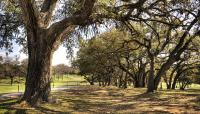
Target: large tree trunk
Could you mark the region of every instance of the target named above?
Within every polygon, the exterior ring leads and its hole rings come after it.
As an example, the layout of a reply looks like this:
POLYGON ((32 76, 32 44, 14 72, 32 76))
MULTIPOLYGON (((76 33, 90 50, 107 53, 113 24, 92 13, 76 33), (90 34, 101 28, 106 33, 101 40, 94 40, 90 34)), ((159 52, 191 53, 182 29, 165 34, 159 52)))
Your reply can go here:
POLYGON ((46 39, 43 34, 39 33, 41 34, 37 35, 37 40, 35 41, 32 40, 36 38, 30 37, 28 39, 28 58, 29 56, 28 65, 28 71, 27 75, 26 80, 25 92, 23 97, 22 100, 28 102, 28 104, 35 105, 37 105, 38 102, 44 101, 48 101, 49 94, 51 89, 50 85, 51 81, 50 72, 51 62, 53 51, 49 44, 47 43, 46 39))
POLYGON ((75 14, 58 22, 52 23, 53 12, 56 8, 56 4, 59 0, 44 0, 42 4, 41 3, 41 8, 38 7, 35 0, 19 0, 19 4, 21 8, 23 17, 23 22, 26 28, 27 33, 28 55, 29 56, 28 71, 26 79, 26 86, 24 95, 22 99, 23 100, 27 101, 30 105, 35 105, 39 100, 48 101, 48 96, 50 92, 50 74, 51 60, 54 49, 57 49, 58 46, 62 40, 72 33, 75 29, 77 25, 86 25, 91 23, 89 19, 89 18, 92 13, 94 4, 95 4, 96 0, 85 0, 81 6, 82 6, 80 11, 79 14, 75 14))

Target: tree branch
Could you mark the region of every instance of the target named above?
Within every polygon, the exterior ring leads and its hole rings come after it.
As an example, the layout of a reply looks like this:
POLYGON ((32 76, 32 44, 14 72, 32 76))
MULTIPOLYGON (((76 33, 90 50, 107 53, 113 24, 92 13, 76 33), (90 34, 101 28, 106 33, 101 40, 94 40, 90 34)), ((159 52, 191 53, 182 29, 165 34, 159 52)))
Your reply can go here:
POLYGON ((45 0, 42 5, 42 7, 40 13, 40 23, 39 23, 42 28, 47 28, 48 27, 50 22, 51 22, 53 11, 55 8, 56 4, 58 0, 45 0))
POLYGON ((34 5, 35 0, 21 0, 19 1, 20 5, 21 8, 23 13, 24 23, 29 29, 36 29, 38 25, 38 21, 37 23, 38 19, 37 16, 37 12, 34 5))
POLYGON ((68 27, 73 26, 79 25, 83 26, 87 24, 88 23, 90 23, 87 21, 90 21, 89 18, 92 13, 92 10, 96 1, 97 0, 85 0, 83 4, 83 8, 82 6, 80 13, 76 13, 72 16, 64 19, 58 22, 57 22, 50 26, 48 31, 49 35, 50 36, 54 36, 52 37, 50 42, 52 43, 57 40, 54 40, 59 37, 63 37, 62 34, 68 27))
MULTIPOLYGON (((187 28, 186 30, 180 39, 179 42, 174 49, 170 54, 170 55, 174 55, 184 44, 186 38, 189 33, 189 32, 196 23, 197 21, 198 23, 198 19, 200 16, 200 11, 199 11, 197 16, 191 23, 187 28)), ((192 39, 191 37, 190 39, 192 39)), ((196 33, 196 35, 197 35, 197 34, 196 33)), ((196 37, 196 36, 195 35, 195 37, 196 37)))

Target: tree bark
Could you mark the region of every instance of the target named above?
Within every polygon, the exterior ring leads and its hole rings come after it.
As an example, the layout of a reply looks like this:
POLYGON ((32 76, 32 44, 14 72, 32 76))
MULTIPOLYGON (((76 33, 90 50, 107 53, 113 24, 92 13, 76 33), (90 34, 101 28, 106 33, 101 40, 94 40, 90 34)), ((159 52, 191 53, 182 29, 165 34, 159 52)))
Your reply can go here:
POLYGON ((148 80, 147 92, 154 92, 154 57, 152 56, 150 56, 150 70, 148 80))
POLYGON ((37 105, 38 101, 48 101, 49 94, 51 89, 50 85, 51 81, 51 69, 51 61, 53 52, 52 47, 49 46, 51 45, 48 45, 45 35, 40 33, 40 34, 35 35, 38 36, 37 39, 36 41, 32 41, 32 39, 36 39, 32 37, 27 39, 31 39, 28 42, 28 58, 29 56, 28 65, 28 71, 27 75, 26 80, 25 92, 23 97, 22 100, 24 100, 30 104, 33 105, 37 105))
POLYGON ((145 87, 145 82, 146 74, 145 70, 146 66, 146 62, 144 65, 141 61, 140 66, 138 72, 136 73, 135 80, 135 86, 136 88, 145 87))
POLYGON ((172 85, 172 89, 176 89, 176 85, 178 80, 182 73, 180 68, 177 69, 177 74, 175 75, 172 85))
POLYGON ((92 14, 92 10, 95 2, 97 1, 95 0, 84 0, 84 2, 81 8, 81 12, 79 14, 75 14, 58 22, 51 24, 53 15, 53 11, 55 10, 56 4, 59 0, 44 0, 41 9, 36 5, 35 0, 20 0, 19 3, 23 16, 23 22, 26 28, 27 33, 28 55, 29 59, 28 64, 28 71, 26 79, 26 84, 24 96, 23 95, 22 101, 26 101, 27 103, 31 105, 35 105, 40 100, 44 101, 48 101, 48 96, 50 92, 50 71, 52 55, 55 50, 63 40, 64 38, 68 37, 68 35, 74 31, 76 26, 79 25, 85 25, 91 23, 89 19, 90 15, 92 14))

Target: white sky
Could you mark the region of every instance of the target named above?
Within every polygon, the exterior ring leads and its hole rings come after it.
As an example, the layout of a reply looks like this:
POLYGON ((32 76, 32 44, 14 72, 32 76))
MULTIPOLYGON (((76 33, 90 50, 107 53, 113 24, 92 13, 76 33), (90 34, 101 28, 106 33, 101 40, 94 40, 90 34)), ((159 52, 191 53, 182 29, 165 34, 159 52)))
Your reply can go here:
POLYGON ((62 46, 61 45, 55 53, 54 53, 52 61, 52 65, 65 64, 70 65, 70 60, 66 58, 67 54, 66 52, 66 48, 62 46))

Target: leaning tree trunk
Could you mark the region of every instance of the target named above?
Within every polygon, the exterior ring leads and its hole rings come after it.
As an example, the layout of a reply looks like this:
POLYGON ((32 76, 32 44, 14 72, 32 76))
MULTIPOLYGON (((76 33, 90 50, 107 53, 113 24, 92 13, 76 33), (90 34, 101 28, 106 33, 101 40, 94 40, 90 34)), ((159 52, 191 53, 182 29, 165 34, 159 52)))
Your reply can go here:
POLYGON ((37 105, 38 102, 43 101, 48 101, 48 98, 51 88, 50 86, 51 82, 50 72, 51 62, 53 51, 45 37, 45 35, 40 33, 38 36, 38 34, 33 37, 29 37, 28 40, 28 58, 29 56, 28 65, 28 70, 26 80, 25 92, 23 97, 22 100, 27 102, 32 105, 37 105), (37 40, 34 41, 34 40, 36 36, 37 36, 37 40))
POLYGON ((154 57, 152 56, 150 56, 150 70, 148 80, 147 92, 154 92, 154 57))
POLYGON ((172 89, 176 89, 176 85, 179 77, 180 77, 181 74, 179 70, 178 69, 177 73, 174 78, 172 85, 172 89))
POLYGON ((160 82, 161 78, 171 66, 177 59, 175 56, 173 56, 167 60, 167 62, 162 65, 159 71, 158 71, 154 80, 155 85, 154 86, 154 90, 157 90, 158 88, 158 86, 160 82))

